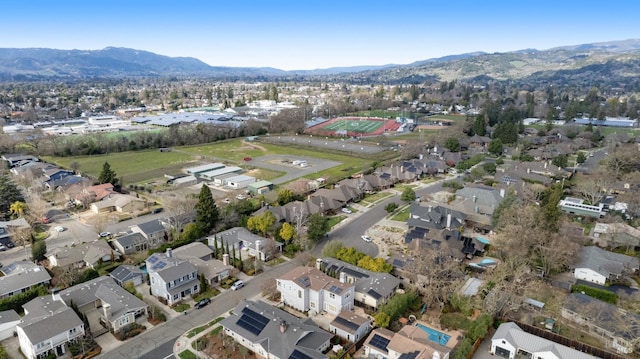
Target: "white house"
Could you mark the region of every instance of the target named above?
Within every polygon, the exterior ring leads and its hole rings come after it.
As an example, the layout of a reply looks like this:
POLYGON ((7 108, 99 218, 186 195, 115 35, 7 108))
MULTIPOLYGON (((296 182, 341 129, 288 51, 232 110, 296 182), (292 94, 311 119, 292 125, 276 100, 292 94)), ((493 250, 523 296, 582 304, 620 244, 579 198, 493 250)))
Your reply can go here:
POLYGON ((247 259, 250 257, 257 257, 263 261, 268 261, 282 251, 283 244, 270 239, 259 236, 254 234, 244 227, 235 227, 208 237, 208 246, 212 248, 222 248, 228 246, 235 249, 236 257, 242 256, 243 259, 247 259))
POLYGON ((429 334, 418 327, 413 325, 405 325, 401 330, 396 333, 384 328, 379 328, 372 331, 365 341, 363 349, 365 357, 379 359, 403 359, 407 358, 426 359, 448 359, 452 349, 434 342, 430 340, 429 334))
POLYGON ((230 177, 225 179, 226 185, 227 186, 232 188, 237 189, 245 188, 251 184, 256 182, 256 178, 251 176, 245 175, 238 175, 236 176, 230 177))
POLYGON ((22 322, 16 326, 16 330, 21 350, 24 356, 29 359, 34 359, 44 357, 50 353, 54 353, 58 356, 64 355, 68 349, 68 345, 85 334, 84 324, 72 308, 67 307, 61 300, 55 300, 50 296, 36 298, 24 305, 25 315, 22 319, 22 322))
POLYGON ((603 285, 610 279, 616 279, 626 273, 632 273, 638 270, 640 266, 640 260, 636 257, 610 252, 595 246, 586 246, 581 248, 579 255, 580 259, 576 265, 574 271, 575 278, 603 285))
POLYGON ((580 359, 595 359, 596 357, 576 350, 543 338, 531 334, 524 331, 514 323, 510 322, 501 324, 491 339, 491 354, 510 359, 514 359, 517 353, 521 351, 528 353, 531 358, 542 359, 561 359, 565 358, 580 359))
POLYGON ((9 310, 5 311, 0 311, 0 341, 11 337, 16 330, 16 326, 20 323, 21 319, 15 310, 9 310))
POLYGON ((329 325, 329 331, 334 334, 350 342, 356 342, 365 337, 371 329, 372 325, 371 319, 359 315, 352 311, 342 310, 329 325))
POLYGON ((173 256, 171 249, 167 249, 166 254, 158 253, 152 254, 145 262, 149 277, 152 295, 161 298, 166 301, 168 305, 173 305, 200 292, 200 284, 196 267, 187 261, 178 259, 173 256))
POLYGON ((285 304, 299 311, 304 312, 311 311, 317 313, 323 311, 336 315, 345 310, 349 310, 353 309, 354 303, 354 285, 341 282, 312 267, 297 267, 277 279, 277 288, 285 304))

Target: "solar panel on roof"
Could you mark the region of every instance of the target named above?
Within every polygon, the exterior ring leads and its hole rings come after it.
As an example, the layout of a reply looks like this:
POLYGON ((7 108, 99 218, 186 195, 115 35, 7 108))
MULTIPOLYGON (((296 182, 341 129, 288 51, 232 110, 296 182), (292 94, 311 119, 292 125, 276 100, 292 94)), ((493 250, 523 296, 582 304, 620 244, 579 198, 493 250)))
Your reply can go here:
POLYGON ((339 287, 335 285, 332 285, 329 289, 329 290, 331 293, 340 294, 342 292, 342 288, 339 287))
POLYGON ((151 256, 148 260, 148 262, 153 264, 154 263, 158 261, 158 258, 155 256, 151 256))
POLYGON ((152 270, 153 269, 163 269, 166 265, 166 263, 162 261, 161 261, 157 263, 153 266, 152 270))
POLYGON ((390 340, 381 336, 377 334, 374 334, 374 335, 370 342, 369 343, 370 345, 375 347, 384 351, 387 351, 387 345, 389 344, 390 340))
POLYGON ((344 326, 354 331, 356 331, 359 327, 359 325, 350 321, 345 318, 339 316, 334 319, 335 322, 344 326))
POLYGON ((256 336, 260 334, 265 327, 269 321, 269 319, 254 311, 250 309, 245 307, 242 311, 242 315, 236 323, 240 327, 245 329, 256 336))
POLYGON ((311 357, 306 354, 301 352, 297 349, 292 352, 292 353, 289 357, 289 359, 312 359, 312 357, 311 357))
POLYGON ((299 278, 298 280, 300 284, 304 287, 306 287, 310 286, 310 278, 305 276, 306 277, 299 278))

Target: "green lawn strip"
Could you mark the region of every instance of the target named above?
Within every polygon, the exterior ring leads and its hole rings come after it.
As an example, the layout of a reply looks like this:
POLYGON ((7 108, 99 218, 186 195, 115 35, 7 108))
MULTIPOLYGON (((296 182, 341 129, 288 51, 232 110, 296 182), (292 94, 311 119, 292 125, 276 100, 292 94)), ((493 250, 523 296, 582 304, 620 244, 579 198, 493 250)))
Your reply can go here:
POLYGON ((393 195, 392 193, 386 192, 378 192, 373 194, 367 195, 366 194, 365 198, 360 202, 366 205, 371 205, 385 198, 393 195))
POLYGON ((330 228, 331 228, 339 223, 347 217, 345 216, 339 215, 337 216, 329 217, 328 221, 329 227, 330 228))
POLYGON ((194 301, 197 302, 203 299, 217 296, 220 292, 215 288, 209 288, 207 291, 203 292, 200 293, 193 297, 194 301))
POLYGON ((194 353, 189 350, 186 350, 178 354, 179 358, 182 359, 197 359, 197 357, 194 353))
POLYGON ((409 218, 410 212, 410 208, 411 207, 407 206, 400 210, 395 213, 391 218, 391 220, 403 222, 406 222, 409 218))
POLYGON ((205 325, 198 327, 195 328, 189 331, 186 336, 189 338, 191 338, 195 336, 208 328, 209 328, 224 319, 224 317, 219 317, 205 325))
POLYGON ((185 303, 181 303, 172 308, 177 312, 183 312, 187 310, 191 307, 189 304, 185 303))

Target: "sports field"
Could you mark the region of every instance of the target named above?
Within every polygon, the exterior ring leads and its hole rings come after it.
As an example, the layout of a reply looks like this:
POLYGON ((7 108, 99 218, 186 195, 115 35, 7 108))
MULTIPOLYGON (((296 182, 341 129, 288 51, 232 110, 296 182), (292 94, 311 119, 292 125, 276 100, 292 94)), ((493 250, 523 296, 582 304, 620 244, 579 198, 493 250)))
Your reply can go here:
POLYGON ((377 121, 362 119, 338 119, 338 120, 323 127, 322 128, 323 130, 336 131, 342 130, 350 132, 363 133, 370 133, 375 131, 384 125, 384 121, 377 121))

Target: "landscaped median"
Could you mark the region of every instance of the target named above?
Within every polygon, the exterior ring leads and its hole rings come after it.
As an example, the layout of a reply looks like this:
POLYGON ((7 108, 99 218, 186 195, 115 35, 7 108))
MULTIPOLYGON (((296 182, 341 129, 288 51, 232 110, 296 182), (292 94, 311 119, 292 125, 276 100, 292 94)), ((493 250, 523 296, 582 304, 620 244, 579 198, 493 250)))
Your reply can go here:
POLYGON ((227 350, 229 351, 225 357, 233 359, 236 353, 242 356, 238 351, 233 352, 231 348, 226 349, 222 344, 223 338, 221 333, 223 329, 218 323, 224 319, 230 313, 227 313, 223 316, 219 317, 204 325, 192 329, 182 335, 176 342, 174 346, 174 355, 182 359, 193 359, 201 357, 197 352, 201 352, 207 356, 210 351, 221 355, 220 350, 224 351, 227 350))

